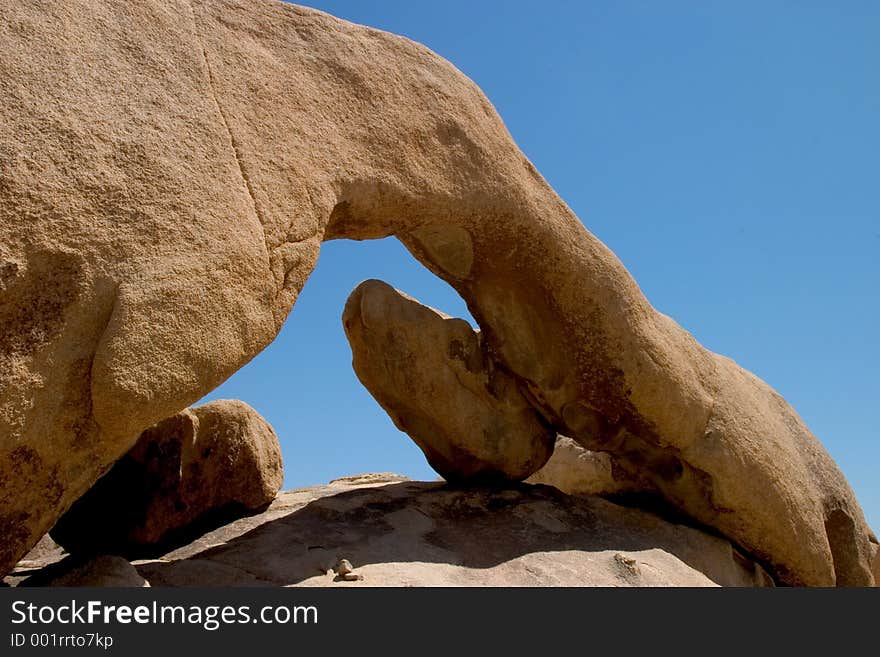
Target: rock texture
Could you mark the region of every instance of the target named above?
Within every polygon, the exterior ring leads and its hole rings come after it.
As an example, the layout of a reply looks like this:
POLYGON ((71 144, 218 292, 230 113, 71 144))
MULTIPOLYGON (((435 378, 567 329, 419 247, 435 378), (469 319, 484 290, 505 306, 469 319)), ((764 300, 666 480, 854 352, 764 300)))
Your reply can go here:
POLYGON ((17 571, 39 570, 50 564, 55 563, 62 559, 67 555, 66 551, 62 548, 46 533, 38 542, 25 556, 16 566, 17 571))
POLYGON ((875 554, 873 562, 873 573, 875 581, 875 586, 880 586, 880 545, 874 544, 875 554))
POLYGON ((616 467, 612 457, 606 453, 587 450, 570 438, 558 435, 552 456, 544 466, 527 479, 527 483, 551 485, 570 495, 589 495, 606 496, 642 492, 646 490, 645 485, 630 478, 616 467))
POLYGON ((273 429, 253 408, 238 400, 220 400, 183 411, 145 431, 135 446, 64 515, 52 530, 51 537, 72 554, 113 554, 133 556, 167 551, 170 544, 188 542, 194 536, 239 517, 264 509, 274 498, 282 485, 283 475, 280 447, 273 429))
POLYGON ((295 584, 305 586, 708 586, 716 584, 735 586, 769 585, 762 569, 735 552, 727 541, 687 527, 671 524, 645 512, 620 507, 596 498, 571 498, 545 486, 503 490, 451 488, 439 483, 402 482, 375 486, 334 485, 284 493, 263 516, 242 520, 158 561, 137 565, 140 572, 155 586, 295 584), (341 577, 337 567, 345 559, 363 579, 350 582, 341 577))
POLYGON ((353 366, 359 379, 389 414, 398 428, 408 433, 422 450, 431 466, 448 481, 507 479, 521 481, 542 466, 550 456, 556 434, 521 393, 515 379, 492 361, 486 352, 481 336, 464 320, 450 318, 400 293, 381 281, 370 280, 363 283, 349 296, 343 315, 343 323, 353 354, 353 366))
POLYGON ((623 468, 647 476, 669 502, 760 556, 788 584, 870 584, 872 556, 862 513, 839 469, 789 406, 773 390, 729 360, 707 351, 674 321, 653 309, 618 259, 590 233, 523 156, 485 95, 449 63, 412 41, 273 0, 158 0, 149 3, 73 0, 69 2, 6 3, 0 20, 0 378, 0 573, 8 570, 98 478, 134 445, 142 430, 194 403, 260 351, 276 334, 316 261, 321 239, 398 237, 420 261, 456 288, 468 303, 492 357, 519 380, 548 422, 589 449, 613 453, 623 468))
MULTIPOLYGON (((437 483, 411 482, 394 475, 348 478, 332 484, 281 493, 264 513, 235 521, 155 560, 134 562, 138 572, 154 586, 633 586, 772 586, 772 582, 760 567, 733 549, 728 541, 639 510, 627 509, 594 497, 569 497, 550 487, 522 485, 506 489, 460 489, 437 483)), ((35 584, 40 576, 30 571, 26 583, 35 584)), ((45 567, 43 572, 58 572, 65 564, 45 567)), ((13 585, 22 576, 18 572, 6 581, 13 585)))

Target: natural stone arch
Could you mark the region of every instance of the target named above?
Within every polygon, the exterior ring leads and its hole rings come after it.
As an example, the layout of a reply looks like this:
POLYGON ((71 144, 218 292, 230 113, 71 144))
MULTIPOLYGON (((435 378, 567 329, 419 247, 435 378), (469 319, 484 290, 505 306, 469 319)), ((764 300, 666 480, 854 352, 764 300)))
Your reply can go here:
POLYGON ((9 6, 0 24, 4 93, 0 99, 0 234, 4 335, 0 389, 0 534, 9 537, 0 548, 0 570, 6 570, 96 478, 132 445, 142 429, 190 405, 221 382, 272 341, 315 263, 321 239, 397 236, 423 264, 454 287, 467 302, 493 354, 519 381, 546 420, 590 449, 607 450, 649 477, 672 504, 736 541, 773 566, 781 580, 801 584, 862 584, 871 582, 868 530, 854 496, 832 460, 784 401, 757 378, 700 346, 689 333, 651 307, 617 257, 588 232, 517 148, 497 114, 477 87, 448 63, 414 42, 278 2, 170 0, 142 5, 83 0, 78 2, 9 6), (826 515, 834 512, 833 533, 826 533, 826 515))

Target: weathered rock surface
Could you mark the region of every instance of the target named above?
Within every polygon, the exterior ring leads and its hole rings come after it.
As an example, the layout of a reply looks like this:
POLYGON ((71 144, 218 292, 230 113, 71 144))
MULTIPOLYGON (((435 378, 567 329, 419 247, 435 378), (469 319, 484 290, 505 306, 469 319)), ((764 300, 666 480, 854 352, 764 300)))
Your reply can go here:
MULTIPOLYGON (((394 475, 340 480, 332 484, 281 493, 265 512, 235 521, 157 559, 135 562, 136 569, 154 586, 578 586, 734 586, 773 585, 761 568, 734 550, 728 541, 638 510, 624 508, 595 497, 570 497, 549 487, 521 485, 507 490, 457 489, 438 483, 412 482, 394 475)), ((6 578, 13 586, 25 575, 38 584, 40 575, 30 571, 6 578)), ((58 571, 57 565, 45 567, 44 572, 58 571)))
POLYGON ((25 556, 16 566, 17 571, 37 570, 41 569, 48 565, 55 563, 67 556, 67 552, 46 534, 38 542, 25 556))
POLYGON ((875 554, 873 562, 873 573, 875 581, 875 586, 880 586, 880 545, 874 544, 875 554))
POLYGON ((51 532, 52 538, 72 554, 113 554, 133 556, 167 551, 169 544, 187 542, 204 531, 264 508, 274 499, 282 484, 283 474, 280 446, 272 427, 250 406, 238 400, 219 400, 185 410, 145 431, 134 447, 63 516, 51 532))
MULTIPOLYGON (((580 402, 566 406, 558 417, 541 402, 542 392, 523 382, 527 397, 520 393, 517 380, 494 360, 479 334, 463 321, 447 317, 379 281, 365 281, 352 292, 342 318, 353 353, 353 365, 357 375, 398 426, 421 447, 432 466, 447 479, 466 480, 483 474, 475 460, 509 477, 522 479, 533 472, 534 463, 546 459, 546 445, 553 431, 538 432, 548 422, 575 435, 579 443, 569 440, 549 470, 534 480, 562 486, 566 491, 605 494, 644 492, 663 496, 666 503, 711 526, 727 528, 736 509, 745 512, 730 537, 750 536, 757 526, 774 522, 768 512, 779 500, 766 498, 773 487, 786 492, 799 513, 809 499, 799 496, 786 479, 791 473, 811 474, 813 487, 808 496, 839 485, 842 496, 849 490, 841 475, 833 481, 834 463, 815 445, 811 448, 792 433, 782 441, 783 421, 788 432, 803 426, 772 390, 770 408, 761 408, 762 395, 770 389, 754 377, 737 379, 754 383, 755 389, 735 388, 729 394, 749 397, 743 403, 770 424, 776 422, 776 445, 783 453, 806 449, 802 456, 820 460, 815 473, 797 469, 810 461, 785 461, 780 464, 728 461, 743 449, 742 458, 754 458, 758 427, 740 418, 734 421, 707 415, 706 436, 691 451, 701 459, 705 457, 726 476, 738 470, 760 478, 716 481, 682 457, 679 451, 668 445, 644 444, 623 425, 614 423, 580 402), (711 434, 716 424, 726 422, 733 428, 747 429, 728 455, 711 434), (545 412, 543 420, 524 411, 531 403, 545 412), (516 467, 506 467, 504 455, 517 455, 516 467), (719 506, 721 491, 726 491, 731 507, 719 506), (761 508, 757 500, 763 496, 769 507, 761 508), (504 386, 492 382, 496 371, 504 386), (575 449, 574 444, 589 445, 592 449, 575 449), (512 399, 517 415, 509 415, 512 399), (601 456, 595 450, 611 452, 601 456)), ((835 582, 871 584, 874 576, 863 569, 873 561, 867 525, 856 526, 842 507, 828 512, 822 530, 838 548, 827 565, 836 569, 835 582)), ((763 551, 753 542, 743 542, 776 567, 776 574, 785 582, 798 582, 778 560, 778 555, 800 550, 790 542, 774 555, 763 551)), ((791 504, 780 518, 791 524, 791 504)))
POLYGON ((399 237, 418 259, 460 291, 481 328, 489 353, 521 382, 553 428, 593 450, 612 452, 622 467, 646 476, 668 501, 768 561, 789 584, 870 584, 872 556, 862 512, 839 469, 790 407, 769 387, 731 361, 707 351, 671 319, 653 309, 617 258, 584 228, 516 146, 494 108, 475 85, 446 61, 414 42, 274 0, 167 0, 145 3, 75 0, 70 2, 6 3, 0 20, 0 336, 0 573, 8 570, 111 465, 131 448, 143 430, 193 404, 272 341, 315 263, 321 239, 399 237))
POLYGON ((646 487, 629 477, 614 466, 613 458, 607 453, 587 450, 570 438, 558 435, 552 456, 544 466, 527 479, 527 483, 551 485, 570 495, 595 495, 602 496, 632 493, 645 491, 646 487))
POLYGON ((364 584, 370 586, 492 585, 505 586, 645 586, 766 585, 768 580, 760 568, 735 552, 727 541, 684 526, 670 524, 651 514, 621 507, 597 498, 571 498, 545 486, 505 490, 451 488, 439 483, 402 482, 367 486, 334 485, 283 493, 264 515, 246 519, 204 537, 198 543, 166 555, 162 560, 138 565, 139 571, 155 586, 293 584, 306 586, 359 585, 342 579, 335 568, 346 559, 364 584), (635 568, 621 566, 620 558, 635 560, 635 568))
POLYGON ((556 434, 521 393, 515 379, 492 361, 486 352, 481 336, 464 320, 450 318, 404 295, 381 281, 369 280, 360 284, 349 297, 343 315, 343 325, 352 350, 354 369, 359 379, 389 414, 398 428, 408 433, 422 450, 431 466, 448 481, 505 479, 521 481, 542 466, 550 456, 556 434))

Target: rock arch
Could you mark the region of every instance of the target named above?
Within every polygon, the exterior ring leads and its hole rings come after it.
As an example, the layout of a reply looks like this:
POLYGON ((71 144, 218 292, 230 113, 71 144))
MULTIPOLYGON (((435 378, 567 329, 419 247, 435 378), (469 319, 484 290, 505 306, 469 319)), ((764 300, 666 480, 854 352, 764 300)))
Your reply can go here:
POLYGON ((273 340, 315 262, 322 239, 397 236, 418 260, 460 292, 482 329, 489 352, 513 374, 546 420, 590 449, 607 450, 648 475, 671 503, 741 544, 773 566, 779 579, 798 585, 871 583, 869 533, 853 494, 835 464, 784 400, 757 378, 698 344, 683 328, 651 307, 619 260, 585 228, 520 152, 484 94, 454 67, 417 43, 299 7, 273 2, 181 0, 130 4, 83 0, 77 2, 11 5, 0 20, 0 81, 0 313, 3 323, 0 388, 0 572, 8 569, 88 486, 131 446, 142 429, 181 410, 216 386, 273 340), (826 509, 833 509, 832 532, 826 532, 826 509))

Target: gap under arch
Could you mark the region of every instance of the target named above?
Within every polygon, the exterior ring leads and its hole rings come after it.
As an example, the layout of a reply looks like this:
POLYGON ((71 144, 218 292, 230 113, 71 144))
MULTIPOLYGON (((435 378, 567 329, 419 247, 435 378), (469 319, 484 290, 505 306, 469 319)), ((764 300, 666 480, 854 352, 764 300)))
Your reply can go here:
POLYGON ((351 351, 342 327, 341 316, 346 298, 363 279, 378 278, 434 308, 476 324, 459 294, 417 261, 395 237, 367 241, 335 240, 322 243, 318 262, 277 337, 268 347, 195 405, 217 399, 238 398, 255 408, 276 429, 284 458, 284 489, 327 483, 334 478, 366 472, 395 472, 421 481, 438 478, 415 443, 398 429, 358 380, 351 366, 351 351))

